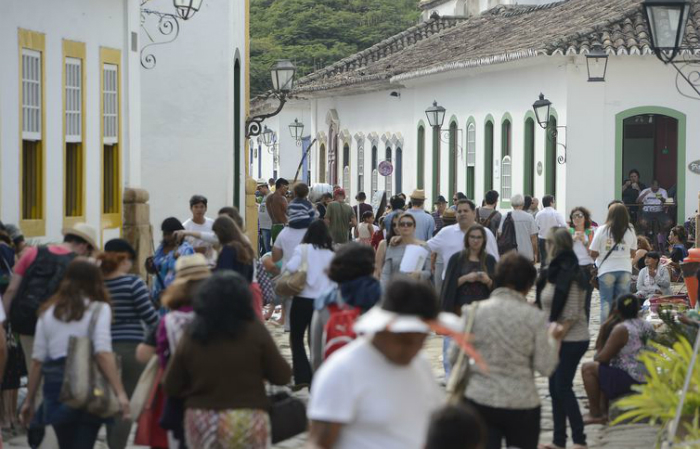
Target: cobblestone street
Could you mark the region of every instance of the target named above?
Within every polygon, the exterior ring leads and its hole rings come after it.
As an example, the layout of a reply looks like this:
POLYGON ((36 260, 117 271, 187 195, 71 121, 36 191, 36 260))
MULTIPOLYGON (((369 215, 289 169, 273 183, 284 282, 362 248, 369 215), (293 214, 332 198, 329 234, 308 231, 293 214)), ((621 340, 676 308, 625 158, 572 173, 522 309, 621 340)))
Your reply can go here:
MULTIPOLYGON (((586 427, 589 449, 654 449, 658 428, 645 424, 637 425, 621 425, 613 427, 595 425, 586 427)), ((551 409, 551 404, 549 400, 547 378, 537 377, 537 383, 542 401, 542 424, 541 443, 550 443, 552 430, 551 409)), ((426 347, 426 352, 430 360, 437 378, 443 381, 444 375, 442 367, 442 347, 441 338, 433 336, 429 338, 426 347)), ((291 365, 291 354, 289 344, 289 334, 284 332, 282 327, 269 325, 269 328, 283 353, 291 365)), ((593 337, 597 335, 599 324, 598 314, 599 306, 599 298, 596 290, 593 299, 590 330, 593 337)), ((273 449, 303 449, 306 439, 305 434, 273 446, 273 449)), ((579 372, 576 377, 574 386, 583 414, 587 402, 579 372)), ((26 437, 22 435, 5 441, 5 447, 14 448, 27 448, 26 437)), ((104 434, 104 427, 96 448, 106 449, 104 434)), ((583 360, 590 360, 593 356, 593 342, 583 360)), ((305 401, 309 396, 305 391, 296 394, 305 401)), ((131 449, 144 446, 129 446, 131 449)))

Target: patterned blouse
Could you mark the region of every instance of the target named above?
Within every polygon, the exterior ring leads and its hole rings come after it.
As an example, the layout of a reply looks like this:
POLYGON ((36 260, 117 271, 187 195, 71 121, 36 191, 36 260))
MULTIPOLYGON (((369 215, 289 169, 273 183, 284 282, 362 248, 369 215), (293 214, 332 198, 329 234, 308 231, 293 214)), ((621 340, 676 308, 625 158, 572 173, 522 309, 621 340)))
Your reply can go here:
POLYGON ((153 258, 154 265, 158 273, 154 281, 152 295, 153 299, 159 299, 162 292, 166 287, 170 285, 175 278, 175 266, 178 257, 195 254, 194 248, 187 242, 183 241, 178 248, 167 253, 164 252, 162 242, 159 246, 153 258))
MULTIPOLYGON (((535 371, 547 377, 555 370, 558 361, 558 344, 548 334, 548 317, 541 310, 527 303, 525 296, 511 289, 499 288, 493 291, 489 299, 478 303, 474 325, 472 332, 474 336, 473 344, 484 360, 488 368, 488 372, 483 372, 474 365, 466 392, 466 397, 481 405, 495 408, 512 409, 531 409, 540 406, 540 400, 535 383, 535 371)), ((466 323, 468 306, 462 309, 464 323, 466 323)))
POLYGON ((634 379, 639 382, 644 382, 647 373, 645 367, 638 359, 640 352, 646 348, 646 340, 653 335, 654 331, 651 324, 639 318, 624 320, 621 324, 625 326, 628 332, 628 340, 626 344, 614 358, 610 362, 610 366, 618 368, 626 372, 634 379))

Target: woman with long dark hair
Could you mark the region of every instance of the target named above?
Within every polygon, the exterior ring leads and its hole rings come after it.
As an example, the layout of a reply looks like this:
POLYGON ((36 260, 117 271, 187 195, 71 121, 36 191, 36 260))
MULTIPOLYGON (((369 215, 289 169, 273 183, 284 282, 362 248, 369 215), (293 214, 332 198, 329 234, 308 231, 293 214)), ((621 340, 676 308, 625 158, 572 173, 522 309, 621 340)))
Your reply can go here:
MULTIPOLYGON (((112 344, 114 352, 121 358, 121 378, 128 396, 132 395, 144 367, 136 358, 137 345, 144 340, 144 327, 154 327, 158 322, 158 314, 150 298, 148 287, 139 276, 130 273, 137 253, 125 239, 112 239, 105 244, 104 252, 98 256, 106 287, 111 299, 114 315, 111 326, 112 344)), ((131 428, 131 421, 118 420, 107 426, 107 440, 111 449, 125 448, 131 428)))
POLYGON ((351 242, 340 247, 335 253, 328 270, 328 278, 338 285, 332 288, 315 300, 311 329, 311 363, 314 371, 318 369, 324 359, 324 329, 330 317, 330 308, 337 307, 359 308, 361 313, 366 312, 379 302, 381 295, 381 288, 378 280, 373 276, 374 268, 374 251, 366 245, 355 242, 351 242))
POLYGON ((595 233, 592 227, 590 211, 584 207, 579 206, 571 209, 569 224, 569 231, 573 240, 573 250, 578 259, 578 263, 586 277, 588 281, 586 288, 586 313, 588 318, 590 318, 590 307, 592 295, 594 288, 591 279, 595 265, 594 261, 590 254, 590 246, 593 240, 595 233))
POLYGON ((185 399, 185 432, 188 447, 205 449, 219 447, 261 449, 269 447, 270 429, 265 381, 279 386, 288 383, 291 377, 291 369, 280 353, 274 341, 265 327, 256 317, 251 304, 250 290, 246 281, 237 273, 228 271, 215 273, 200 286, 194 301, 195 317, 190 327, 183 335, 165 373, 164 385, 167 395, 185 399))
POLYGON ((111 386, 117 393, 124 419, 130 419, 129 399, 121 382, 112 348, 110 325, 112 317, 109 296, 104 286, 102 274, 96 265, 84 259, 79 258, 70 263, 58 290, 40 309, 40 316, 37 322, 27 396, 20 412, 26 426, 32 421, 37 392, 43 377, 43 406, 39 411, 37 418, 42 425, 51 425, 54 429, 61 449, 93 449, 99 429, 105 420, 84 410, 74 409, 62 403, 59 398, 65 372, 65 363, 69 348, 70 337, 91 337, 97 364, 111 386), (95 320, 95 330, 90 334, 89 327, 94 316, 95 320))
POLYGON ((542 447, 546 449, 558 449, 566 447, 566 431, 567 417, 571 428, 574 449, 585 449, 586 443, 583 420, 573 388, 573 381, 578 365, 588 348, 590 339, 588 331, 586 308, 586 296, 590 282, 574 249, 574 242, 569 231, 565 228, 552 228, 546 239, 548 259, 546 268, 541 273, 537 285, 537 301, 548 316, 551 323, 559 323, 563 329, 563 338, 559 350, 559 363, 555 371, 549 378, 549 388, 552 404, 552 411, 554 427, 553 442, 542 447))
POLYGON ((312 222, 302 240, 302 244, 296 247, 293 255, 286 267, 288 271, 294 273, 306 265, 306 284, 303 290, 293 298, 290 313, 290 344, 292 355, 294 378, 296 388, 308 387, 311 383, 312 373, 310 362, 304 346, 304 334, 308 333, 309 346, 311 342, 311 324, 314 308, 314 301, 333 286, 333 282, 328 278, 327 271, 334 256, 332 239, 327 225, 321 219, 312 222))
POLYGON ((617 298, 609 317, 601 326, 596 343, 596 354, 593 361, 582 364, 581 373, 589 403, 589 415, 583 418, 586 424, 598 424, 607 422, 608 402, 624 394, 630 393, 632 385, 643 383, 646 375, 645 367, 638 359, 639 353, 645 348, 647 340, 654 334, 652 325, 638 317, 641 305, 641 299, 632 294, 623 294, 617 298))
POLYGON ((229 216, 221 215, 214 221, 212 229, 216 235, 221 245, 221 249, 216 266, 216 270, 232 270, 240 274, 246 279, 249 283, 253 281, 254 269, 254 260, 255 254, 252 247, 237 224, 229 216))
POLYGON ((147 268, 150 273, 156 275, 153 283, 152 298, 158 303, 160 303, 160 295, 172 282, 175 277, 175 265, 179 257, 194 254, 195 250, 178 231, 185 230, 182 224, 176 217, 168 217, 161 223, 161 229, 163 238, 161 243, 156 250, 154 256, 147 260, 147 268))
POLYGON ((636 233, 630 223, 629 213, 623 204, 612 204, 608 210, 608 215, 605 224, 597 229, 589 250, 592 258, 596 259, 597 273, 601 300, 600 323, 604 322, 607 318, 614 298, 629 292, 632 273, 632 259, 635 254, 637 247, 636 233))

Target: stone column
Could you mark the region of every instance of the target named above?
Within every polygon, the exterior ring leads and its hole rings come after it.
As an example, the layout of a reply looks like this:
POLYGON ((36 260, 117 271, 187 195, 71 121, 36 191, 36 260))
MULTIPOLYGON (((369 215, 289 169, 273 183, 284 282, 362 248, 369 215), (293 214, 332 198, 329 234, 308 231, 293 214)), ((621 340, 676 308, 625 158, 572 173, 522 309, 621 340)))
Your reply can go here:
POLYGON ((255 252, 257 254, 259 249, 258 240, 258 205, 256 201, 255 193, 257 189, 257 182, 251 177, 246 175, 245 192, 245 232, 248 237, 255 252))
POLYGON ((144 265, 146 258, 152 255, 154 251, 153 244, 153 237, 152 228, 150 222, 150 207, 148 203, 149 195, 147 191, 143 189, 133 188, 126 188, 123 195, 124 211, 123 238, 129 242, 135 250, 137 255, 132 272, 139 275, 144 279, 147 279, 147 275, 144 265))

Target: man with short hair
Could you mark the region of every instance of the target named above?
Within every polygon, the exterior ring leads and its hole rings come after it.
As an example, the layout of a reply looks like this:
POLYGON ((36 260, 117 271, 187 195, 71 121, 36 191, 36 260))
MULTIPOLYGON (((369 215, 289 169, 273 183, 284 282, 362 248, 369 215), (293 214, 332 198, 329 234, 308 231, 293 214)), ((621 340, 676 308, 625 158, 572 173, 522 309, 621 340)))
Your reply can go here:
POLYGON ((501 213, 496 210, 499 196, 498 191, 492 190, 486 193, 484 199, 484 205, 477 209, 477 222, 490 229, 494 235, 498 233, 498 231, 502 217, 501 213))
POLYGON ((319 201, 316 206, 317 210, 319 214, 319 218, 324 219, 327 209, 328 205, 333 201, 333 195, 330 193, 323 193, 319 201))
POLYGON ((415 238, 419 240, 426 241, 433 237, 435 226, 435 222, 431 214, 427 213, 423 208, 425 198, 425 191, 416 189, 410 194, 411 208, 406 212, 414 217, 416 225, 414 231, 415 238))
POLYGON ((358 226, 352 209, 349 205, 345 203, 345 190, 337 187, 334 191, 334 201, 328 205, 324 220, 328 226, 334 245, 343 244, 348 242, 349 238, 349 234, 351 227, 358 226))
POLYGON ((639 195, 636 202, 643 204, 642 211, 638 218, 638 224, 641 231, 644 232, 648 231, 655 219, 658 222, 659 232, 665 232, 672 223, 671 218, 664 212, 664 204, 669 197, 667 191, 660 187, 658 180, 653 180, 650 188, 644 189, 639 195))
POLYGON ((456 213, 458 202, 465 199, 468 199, 466 195, 462 192, 458 192, 452 197, 453 203, 451 207, 450 205, 450 209, 454 210, 456 213))
POLYGON ((185 234, 188 242, 195 250, 195 252, 202 254, 207 258, 207 262, 210 267, 216 266, 217 253, 212 242, 214 234, 212 229, 214 220, 205 216, 208 206, 208 199, 202 195, 193 195, 189 201, 192 217, 183 223, 184 230, 188 233, 193 232, 199 233, 200 237, 185 234))
POLYGON ((539 253, 540 269, 545 268, 547 263, 546 248, 545 242, 550 229, 557 227, 568 227, 563 217, 555 208, 555 198, 551 195, 545 195, 542 199, 543 209, 537 213, 535 220, 538 227, 538 239, 539 253))
POLYGON ((266 202, 266 208, 272 222, 271 233, 272 244, 276 240, 277 236, 282 230, 287 222, 287 217, 286 212, 288 204, 286 197, 287 192, 289 188, 289 182, 283 178, 279 178, 275 184, 275 191, 270 195, 268 195, 266 202))
POLYGON ((433 235, 436 235, 444 225, 442 217, 444 213, 447 208, 447 202, 444 196, 439 195, 435 204, 435 210, 432 214, 433 219, 435 224, 435 229, 433 235))
POLYGON ((262 200, 259 205, 258 214, 258 219, 261 238, 262 254, 265 254, 271 251, 271 236, 272 220, 267 210, 267 198, 271 193, 268 184, 263 180, 258 183, 258 190, 262 196, 262 200))
POLYGON ((391 210, 392 211, 385 215, 384 222, 384 230, 388 233, 391 228, 391 222, 394 216, 398 213, 404 213, 405 200, 399 195, 395 195, 390 198, 389 203, 391 210))
POLYGON ((388 284, 381 307, 375 307, 360 317, 354 325, 358 338, 340 349, 324 362, 314 376, 307 413, 310 423, 308 442, 311 449, 422 449, 426 439, 430 414, 440 406, 443 399, 427 359, 420 353, 428 334, 432 332, 428 323, 439 319, 436 295, 433 288, 424 282, 407 279, 397 279, 388 284))
POLYGON ((537 217, 536 216, 539 211, 539 199, 535 197, 532 197, 531 200, 530 206, 527 210, 527 212, 531 214, 535 219, 537 217))
POLYGON ((529 260, 536 263, 537 259, 537 240, 538 228, 531 214, 523 210, 524 206, 524 199, 523 195, 517 194, 510 198, 513 211, 506 214, 506 219, 501 221, 499 229, 499 235, 502 233, 504 224, 508 218, 508 214, 512 218, 514 226, 518 252, 529 260))

